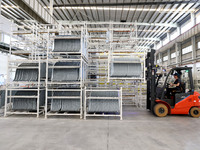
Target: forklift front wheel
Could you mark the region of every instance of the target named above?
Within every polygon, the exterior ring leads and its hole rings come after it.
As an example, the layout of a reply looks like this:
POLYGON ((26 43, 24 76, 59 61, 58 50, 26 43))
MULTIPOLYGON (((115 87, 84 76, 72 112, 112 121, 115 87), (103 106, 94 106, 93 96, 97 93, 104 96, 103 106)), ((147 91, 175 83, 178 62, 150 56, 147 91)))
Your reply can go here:
POLYGON ((200 116, 200 109, 197 107, 193 107, 192 109, 191 107, 190 114, 191 116, 195 118, 199 118, 200 116))
POLYGON ((154 108, 154 112, 156 116, 161 117, 165 117, 168 113, 168 109, 166 105, 159 103, 155 105, 154 108))

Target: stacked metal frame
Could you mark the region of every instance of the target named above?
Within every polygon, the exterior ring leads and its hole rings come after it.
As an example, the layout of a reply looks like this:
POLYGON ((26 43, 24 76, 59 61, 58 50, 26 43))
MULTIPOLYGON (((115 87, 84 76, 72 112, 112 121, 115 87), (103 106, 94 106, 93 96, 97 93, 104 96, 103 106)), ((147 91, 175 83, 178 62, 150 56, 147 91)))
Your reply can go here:
POLYGON ((7 79, 5 93, 5 103, 4 116, 15 114, 19 114, 34 115, 37 117, 44 112, 44 100, 45 86, 44 81, 46 73, 45 61, 43 59, 45 54, 44 47, 45 43, 47 42, 45 37, 44 37, 38 32, 39 26, 38 22, 25 20, 24 23, 22 20, 21 25, 11 24, 10 47, 8 56, 8 60, 7 79), (20 58, 12 58, 12 54, 17 55, 22 57, 20 58))
POLYGON ((46 67, 44 63, 41 63, 40 59, 38 60, 29 60, 24 59, 20 60, 19 59, 17 60, 9 60, 8 63, 8 70, 9 74, 8 79, 10 79, 14 72, 14 80, 8 80, 6 84, 7 84, 5 94, 5 109, 4 114, 5 116, 15 114, 25 114, 36 115, 38 118, 40 114, 44 113, 45 90, 44 86, 44 82, 41 77, 44 77, 46 73, 44 72, 46 67))
MULTIPOLYGON (((49 70, 52 69, 51 78, 46 80, 46 90, 45 113, 45 119, 49 116, 80 116, 82 119, 83 109, 82 111, 83 105, 83 90, 84 82, 87 77, 86 73, 87 65, 87 60, 86 37, 86 33, 84 28, 81 28, 81 30, 77 30, 77 32, 81 32, 81 36, 71 35, 64 35, 60 33, 59 35, 52 37, 53 41, 54 41, 54 45, 53 49, 48 49, 47 56, 47 64, 46 68, 47 74, 46 76, 49 76, 49 70)), ((63 30, 67 33, 68 33, 68 30, 63 30)))
POLYGON ((84 103, 84 119, 86 119, 88 117, 112 116, 116 117, 120 117, 120 120, 122 120, 122 87, 121 89, 103 88, 96 88, 92 87, 94 88, 85 88, 84 93, 85 100, 84 103))
POLYGON ((143 108, 144 104, 143 103, 144 99, 142 95, 146 93, 144 88, 145 84, 145 57, 145 53, 124 53, 120 54, 118 53, 114 53, 110 52, 110 58, 108 64, 108 79, 109 83, 114 83, 114 87, 118 88, 119 87, 123 87, 123 105, 134 105, 134 106, 143 108))
POLYGON ((89 78, 86 83, 87 86, 100 87, 113 87, 118 88, 123 87, 123 105, 134 105, 141 108, 142 104, 141 101, 138 101, 139 95, 145 94, 145 89, 140 90, 145 84, 145 57, 146 53, 145 51, 141 51, 137 44, 138 41, 137 36, 137 26, 133 23, 134 24, 118 23, 114 23, 110 22, 110 23, 101 24, 95 23, 96 28, 92 27, 92 23, 88 25, 88 54, 89 52, 88 74, 89 78))

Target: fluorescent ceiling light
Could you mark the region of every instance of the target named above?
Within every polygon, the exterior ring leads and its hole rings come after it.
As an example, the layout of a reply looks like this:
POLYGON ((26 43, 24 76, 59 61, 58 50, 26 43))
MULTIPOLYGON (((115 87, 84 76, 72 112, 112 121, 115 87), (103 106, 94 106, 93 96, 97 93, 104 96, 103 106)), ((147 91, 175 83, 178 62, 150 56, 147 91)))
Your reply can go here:
POLYGON ((119 10, 123 11, 121 10, 126 11, 149 11, 156 12, 154 11, 159 12, 176 12, 174 11, 179 12, 194 12, 197 10, 193 9, 188 9, 190 10, 186 9, 188 10, 184 9, 167 9, 163 8, 165 9, 159 8, 157 9, 153 8, 136 8, 120 7, 96 7, 92 6, 94 7, 54 7, 54 9, 66 9, 73 10, 71 9, 76 10, 119 10))

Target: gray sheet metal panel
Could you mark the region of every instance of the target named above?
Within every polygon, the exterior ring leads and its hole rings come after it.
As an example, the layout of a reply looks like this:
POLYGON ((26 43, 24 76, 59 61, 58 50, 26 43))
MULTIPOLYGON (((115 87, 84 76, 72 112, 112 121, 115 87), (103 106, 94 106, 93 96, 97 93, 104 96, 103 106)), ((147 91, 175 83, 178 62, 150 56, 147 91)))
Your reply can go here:
MULTIPOLYGON (((37 99, 35 98, 12 98, 13 106, 13 110, 23 110, 36 111, 37 109, 37 99)), ((37 96, 37 91, 17 91, 15 95, 20 96, 26 96, 30 95, 33 96, 33 95, 37 96)), ((44 106, 45 100, 45 90, 40 90, 39 106, 44 106)))
POLYGON ((92 97, 118 97, 119 96, 117 91, 92 91, 91 94, 92 97))
MULTIPOLYGON (((51 111, 61 111, 72 112, 76 112, 80 111, 80 99, 52 99, 51 102, 51 111)), ((78 91, 65 91, 59 92, 61 91, 55 91, 54 93, 53 91, 53 96, 80 96, 80 92, 78 91)))
POLYGON ((70 99, 72 100, 66 99, 65 101, 65 99, 61 101, 62 103, 61 111, 75 112, 79 112, 80 110, 80 99, 70 99))
MULTIPOLYGON (((119 113, 120 111, 120 104, 119 100, 115 99, 89 99, 88 102, 88 112, 91 113, 99 112, 104 113, 119 113)), ((92 91, 91 94, 92 97, 119 97, 118 92, 112 91, 92 91)))
MULTIPOLYGON (((6 94, 5 90, 1 90, 0 93, 0 108, 4 106, 5 104, 5 92, 6 94)), ((16 91, 12 91, 12 95, 15 95, 16 91)), ((8 91, 8 95, 10 95, 10 91, 8 91)), ((9 102, 9 97, 8 100, 9 102)))
MULTIPOLYGON (((38 79, 38 70, 37 68, 35 69, 22 69, 24 68, 20 69, 19 68, 17 69, 16 70, 14 81, 37 81, 38 79)), ((46 76, 46 63, 41 63, 40 73, 41 77, 41 78, 45 78, 46 76)), ((23 63, 19 65, 19 67, 38 67, 39 64, 37 63, 23 63)))
POLYGON ((143 73, 142 72, 142 65, 139 58, 137 57, 117 57, 112 59, 111 68, 110 67, 111 71, 109 72, 111 72, 110 76, 113 77, 142 77, 143 73), (128 63, 122 63, 124 62, 126 61, 130 61, 128 63), (121 63, 119 62, 123 62, 121 63))
MULTIPOLYGON (((64 81, 75 81, 79 80, 79 70, 81 69, 77 68, 54 68, 52 72, 52 81, 59 81, 57 82, 64 81)), ((58 62, 54 65, 57 66, 79 66, 80 63, 78 62, 58 62)))
POLYGON ((54 99, 56 100, 52 99, 51 102, 51 109, 50 107, 51 111, 60 111, 61 109, 62 104, 61 103, 61 99, 54 99))
POLYGON ((88 108, 88 112, 91 113, 99 112, 106 113, 118 113, 120 112, 119 101, 120 100, 114 100, 110 99, 112 100, 101 99, 95 100, 96 99, 91 99, 90 101, 89 99, 88 108))
POLYGON ((132 61, 134 63, 140 63, 140 59, 137 57, 116 57, 111 60, 113 61, 123 61, 121 62, 126 61, 132 61))
POLYGON ((5 101, 5 90, 1 90, 0 93, 0 109, 3 105, 4 107, 5 101))
POLYGON ((142 64, 140 63, 113 63, 115 64, 111 64, 111 77, 141 77, 143 75, 142 72, 142 64))
POLYGON ((82 40, 78 39, 55 39, 54 44, 54 51, 57 52, 80 52, 81 47, 81 43, 80 41, 82 40))

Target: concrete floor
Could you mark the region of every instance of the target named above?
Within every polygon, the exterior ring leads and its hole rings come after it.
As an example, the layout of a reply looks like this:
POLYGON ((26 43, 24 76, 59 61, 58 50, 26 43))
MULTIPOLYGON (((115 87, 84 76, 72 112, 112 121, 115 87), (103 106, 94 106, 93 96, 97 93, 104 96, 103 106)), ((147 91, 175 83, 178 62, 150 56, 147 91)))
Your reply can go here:
POLYGON ((124 108, 123 121, 111 118, 82 120, 76 119, 60 119, 52 118, 48 119, 28 117, 15 117, 0 118, 0 150, 200 150, 200 119, 187 116, 168 116, 164 118, 159 118, 154 116, 149 112, 145 110, 140 110, 130 107, 124 108))

